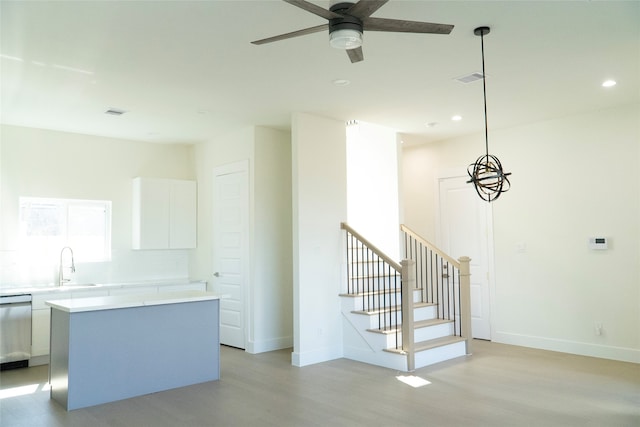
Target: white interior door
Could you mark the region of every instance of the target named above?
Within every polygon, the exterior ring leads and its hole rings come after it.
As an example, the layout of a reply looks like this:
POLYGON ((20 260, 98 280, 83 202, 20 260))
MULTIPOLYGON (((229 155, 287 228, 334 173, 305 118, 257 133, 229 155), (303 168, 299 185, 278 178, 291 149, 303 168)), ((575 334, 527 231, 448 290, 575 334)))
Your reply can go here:
POLYGON ((439 178, 439 227, 438 245, 447 253, 457 259, 462 256, 470 256, 472 337, 491 340, 490 298, 489 275, 489 261, 490 235, 488 231, 489 224, 490 206, 478 196, 472 184, 468 184, 466 176, 439 178))
POLYGON ((219 167, 214 170, 213 223, 214 245, 213 262, 214 272, 214 290, 223 296, 220 302, 220 340, 222 344, 244 349, 246 345, 246 310, 248 251, 248 202, 249 198, 248 177, 248 162, 240 162, 219 167))

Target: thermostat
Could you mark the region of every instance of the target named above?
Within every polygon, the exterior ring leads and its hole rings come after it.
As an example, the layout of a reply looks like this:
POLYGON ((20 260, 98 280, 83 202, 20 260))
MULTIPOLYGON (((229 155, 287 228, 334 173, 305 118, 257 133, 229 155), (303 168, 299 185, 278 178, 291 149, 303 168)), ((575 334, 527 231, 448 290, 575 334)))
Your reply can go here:
POLYGON ((590 249, 595 250, 604 250, 608 249, 608 239, 605 237, 591 237, 589 238, 589 242, 588 244, 590 249))

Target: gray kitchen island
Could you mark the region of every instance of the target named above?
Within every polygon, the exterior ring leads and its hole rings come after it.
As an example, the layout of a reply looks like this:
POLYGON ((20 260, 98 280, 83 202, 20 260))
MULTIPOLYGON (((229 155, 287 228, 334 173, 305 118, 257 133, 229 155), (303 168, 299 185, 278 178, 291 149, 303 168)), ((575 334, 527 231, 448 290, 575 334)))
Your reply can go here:
POLYGON ((47 301, 51 309, 51 331, 50 366, 51 398, 70 410, 213 380, 219 379, 219 297, 212 293, 197 291, 186 291, 177 293, 115 296, 47 301))

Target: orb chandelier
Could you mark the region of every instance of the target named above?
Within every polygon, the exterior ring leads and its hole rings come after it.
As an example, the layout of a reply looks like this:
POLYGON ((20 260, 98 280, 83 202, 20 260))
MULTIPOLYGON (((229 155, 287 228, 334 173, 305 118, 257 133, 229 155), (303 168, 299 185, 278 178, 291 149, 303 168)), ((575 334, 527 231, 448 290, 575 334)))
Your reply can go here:
POLYGON ((468 173, 470 180, 466 183, 473 183, 478 194, 482 199, 488 202, 495 200, 503 193, 509 190, 510 184, 508 177, 512 173, 504 173, 500 160, 495 156, 489 154, 488 143, 487 109, 486 94, 486 79, 484 55, 484 36, 490 32, 490 27, 479 27, 474 30, 474 34, 481 37, 482 61, 482 73, 484 101, 485 141, 485 154, 480 156, 475 162, 468 167, 468 173))

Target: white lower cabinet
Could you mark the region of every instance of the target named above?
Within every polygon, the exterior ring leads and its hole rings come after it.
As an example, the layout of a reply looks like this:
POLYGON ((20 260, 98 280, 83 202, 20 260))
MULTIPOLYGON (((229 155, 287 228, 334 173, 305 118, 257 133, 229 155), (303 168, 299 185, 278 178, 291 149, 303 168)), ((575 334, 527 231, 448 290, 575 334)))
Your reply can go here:
POLYGON ((49 354, 50 324, 50 308, 36 310, 32 309, 32 336, 31 357, 41 356, 49 354))
POLYGON ((44 303, 49 300, 64 299, 70 297, 70 293, 63 293, 57 292, 55 293, 40 293, 32 295, 32 324, 31 326, 32 334, 31 357, 44 356, 49 354, 50 326, 50 308, 44 303))

